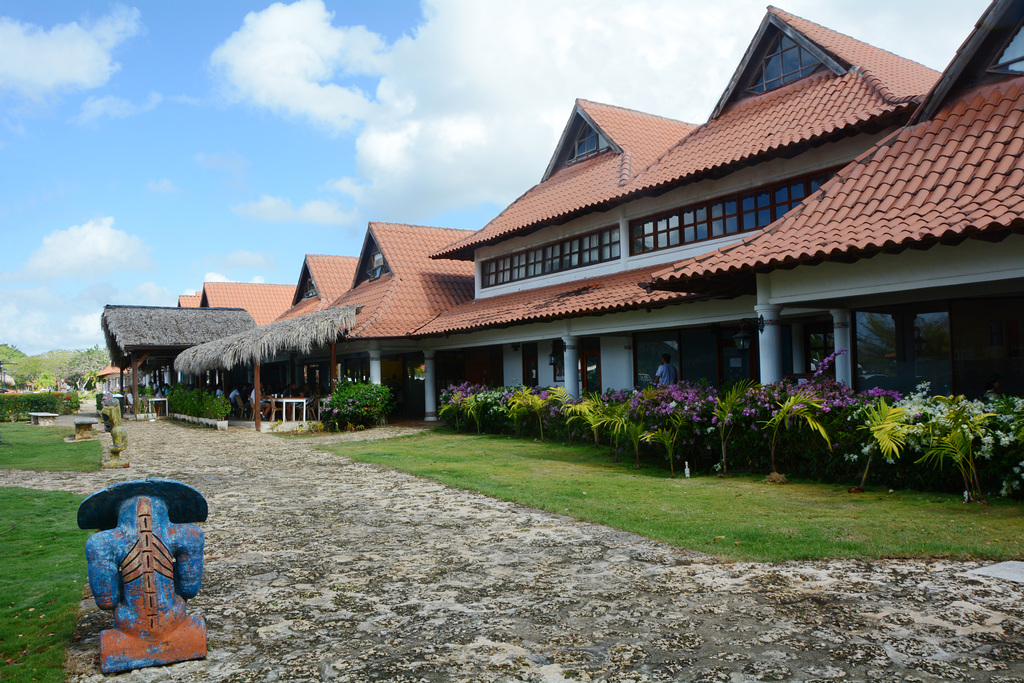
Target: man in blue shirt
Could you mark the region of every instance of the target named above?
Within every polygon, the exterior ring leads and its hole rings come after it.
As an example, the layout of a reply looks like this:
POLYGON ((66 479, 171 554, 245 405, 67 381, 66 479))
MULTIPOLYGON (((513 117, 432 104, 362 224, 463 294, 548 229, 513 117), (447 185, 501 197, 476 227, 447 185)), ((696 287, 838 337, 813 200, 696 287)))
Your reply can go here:
POLYGON ((676 383, 677 379, 676 369, 671 363, 671 359, 670 354, 666 353, 662 355, 662 363, 657 369, 655 377, 657 386, 665 386, 676 383))

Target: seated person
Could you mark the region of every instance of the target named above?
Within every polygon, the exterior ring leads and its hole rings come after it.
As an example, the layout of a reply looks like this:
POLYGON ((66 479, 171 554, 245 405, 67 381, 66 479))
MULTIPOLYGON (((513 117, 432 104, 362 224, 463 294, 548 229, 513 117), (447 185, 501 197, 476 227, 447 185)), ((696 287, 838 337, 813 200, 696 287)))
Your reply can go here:
MULTIPOLYGON (((260 413, 263 419, 268 419, 274 414, 274 408, 273 401, 268 398, 269 394, 268 389, 266 385, 262 385, 261 388, 260 413)), ((250 394, 250 404, 255 406, 255 387, 250 394)))
POLYGON ((241 393, 237 387, 233 387, 228 396, 229 402, 231 405, 233 411, 236 411, 236 414, 240 416, 244 416, 244 406, 241 399, 241 393))

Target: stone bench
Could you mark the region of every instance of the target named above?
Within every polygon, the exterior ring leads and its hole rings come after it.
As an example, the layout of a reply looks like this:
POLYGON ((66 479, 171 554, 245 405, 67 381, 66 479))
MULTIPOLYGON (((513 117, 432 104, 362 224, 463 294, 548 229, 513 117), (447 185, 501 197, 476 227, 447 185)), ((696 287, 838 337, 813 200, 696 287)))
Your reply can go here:
POLYGON ((30 412, 29 414, 30 420, 32 425, 45 426, 53 426, 57 423, 55 421, 58 414, 43 412, 30 412))
POLYGON ((97 418, 84 417, 80 418, 75 418, 74 423, 76 431, 73 441, 91 440, 94 439, 92 426, 98 423, 97 418))

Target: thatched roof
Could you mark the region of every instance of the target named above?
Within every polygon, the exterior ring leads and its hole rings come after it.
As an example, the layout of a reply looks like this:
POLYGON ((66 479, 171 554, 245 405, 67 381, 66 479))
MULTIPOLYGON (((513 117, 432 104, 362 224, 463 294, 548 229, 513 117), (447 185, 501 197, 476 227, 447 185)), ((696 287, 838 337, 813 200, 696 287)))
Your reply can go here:
POLYGON ((101 324, 113 364, 123 368, 129 365, 131 352, 142 350, 161 350, 175 354, 180 351, 209 341, 255 328, 255 322, 249 313, 241 309, 191 308, 106 305, 101 318, 101 324))
POLYGON ((306 353, 335 341, 350 330, 354 324, 357 306, 341 306, 327 309, 296 318, 276 322, 245 332, 218 339, 189 349, 177 357, 174 364, 176 370, 191 374, 216 369, 228 369, 240 365, 249 366, 271 360, 281 351, 295 351, 306 353))

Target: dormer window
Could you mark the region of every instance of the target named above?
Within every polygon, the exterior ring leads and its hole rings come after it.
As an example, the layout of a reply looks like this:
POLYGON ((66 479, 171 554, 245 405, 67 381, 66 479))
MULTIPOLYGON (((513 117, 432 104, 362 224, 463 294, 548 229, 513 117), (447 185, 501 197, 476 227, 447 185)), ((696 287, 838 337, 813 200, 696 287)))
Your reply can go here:
POLYGON ((750 87, 750 91, 754 93, 761 93, 769 91, 809 75, 821 66, 821 62, 808 51, 803 48, 786 35, 780 32, 762 60, 762 64, 755 81, 750 87))
POLYGON ((598 148, 599 138, 597 133, 590 125, 583 125, 576 137, 574 149, 573 160, 579 159, 590 155, 596 152, 598 148))
POLYGON ((1020 28, 1001 54, 992 68, 994 69, 1017 72, 1024 72, 1024 28, 1020 28))
POLYGON ((370 264, 367 273, 370 280, 375 280, 381 277, 384 273, 388 272, 388 267, 381 252, 378 250, 372 253, 370 260, 370 264))
POLYGON ((313 282, 312 278, 309 278, 306 283, 306 287, 305 291, 303 295, 303 299, 307 299, 319 296, 318 295, 318 292, 314 282, 313 282))

